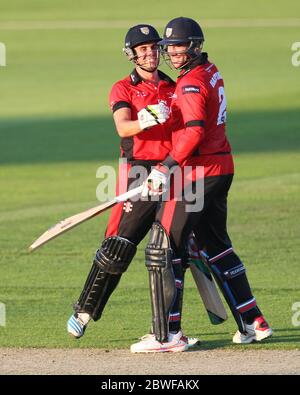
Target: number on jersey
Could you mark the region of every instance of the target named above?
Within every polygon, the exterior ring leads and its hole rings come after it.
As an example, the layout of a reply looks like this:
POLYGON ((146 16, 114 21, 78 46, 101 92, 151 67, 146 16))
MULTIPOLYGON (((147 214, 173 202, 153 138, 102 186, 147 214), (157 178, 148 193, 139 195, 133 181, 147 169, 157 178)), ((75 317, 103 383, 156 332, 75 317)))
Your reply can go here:
POLYGON ((220 104, 218 116, 217 123, 217 125, 220 125, 226 122, 226 100, 225 91, 223 86, 220 86, 218 90, 219 98, 219 104, 220 104))

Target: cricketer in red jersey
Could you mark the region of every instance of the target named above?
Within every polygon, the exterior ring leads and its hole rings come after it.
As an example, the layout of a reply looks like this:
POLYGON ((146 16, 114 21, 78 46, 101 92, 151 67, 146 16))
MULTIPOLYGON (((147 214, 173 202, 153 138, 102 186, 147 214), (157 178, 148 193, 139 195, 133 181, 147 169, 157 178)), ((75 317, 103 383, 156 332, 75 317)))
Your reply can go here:
MULTIPOLYGON (((183 169, 187 166, 202 166, 204 171, 202 176, 204 184, 203 196, 194 196, 195 203, 203 199, 203 204, 194 206, 202 208, 190 213, 187 209, 188 200, 185 193, 181 200, 176 200, 172 194, 169 201, 163 202, 157 213, 154 234, 157 227, 170 238, 173 254, 184 261, 185 257, 185 243, 192 228, 199 241, 207 251, 207 262, 226 299, 238 326, 238 330, 232 339, 234 343, 249 343, 262 340, 272 335, 272 330, 264 319, 253 296, 247 279, 245 267, 233 249, 227 230, 227 197, 233 177, 234 169, 230 145, 225 134, 226 112, 226 102, 223 79, 215 65, 208 61, 207 54, 201 52, 204 39, 202 30, 197 22, 189 18, 179 17, 169 22, 165 29, 163 40, 159 42, 167 59, 175 69, 180 70, 171 110, 171 115, 181 119, 182 127, 174 131, 173 146, 169 154, 152 172, 144 184, 143 196, 160 195, 167 189, 170 175, 170 168, 179 166, 183 169)), ((198 181, 196 172, 192 172, 191 182, 193 188, 198 181)), ((158 325, 156 336, 157 341, 160 337, 160 329, 158 325)), ((156 297, 152 291, 151 298, 156 297)))
MULTIPOLYGON (((110 95, 110 106, 114 116, 117 128, 121 122, 121 128, 119 132, 121 138, 120 149, 120 157, 126 159, 125 164, 120 166, 119 173, 119 177, 116 194, 118 195, 127 191, 129 187, 128 183, 135 181, 134 176, 130 177, 130 171, 133 175, 134 167, 139 166, 145 168, 147 175, 150 171, 152 166, 163 160, 171 148, 171 134, 170 129, 165 126, 165 122, 152 126, 150 130, 141 131, 138 119, 138 113, 144 108, 153 103, 160 103, 168 109, 171 104, 171 100, 175 87, 175 83, 165 74, 157 70, 157 84, 143 79, 138 73, 135 68, 129 76, 113 85, 110 95), (129 119, 122 130, 122 123, 125 115, 129 119), (128 122, 134 125, 131 130, 128 126, 128 122)), ((156 202, 147 201, 137 201, 134 206, 138 207, 132 215, 128 215, 123 209, 122 204, 115 206, 112 210, 106 232, 106 237, 113 236, 120 234, 138 244, 145 236, 148 231, 148 226, 146 226, 144 231, 136 230, 138 214, 140 227, 147 223, 148 213, 156 209, 156 202), (131 228, 128 221, 133 221, 131 228)))
MULTIPOLYGON (((155 29, 149 25, 136 25, 126 33, 124 51, 128 58, 134 62, 136 68, 129 76, 117 82, 112 88, 110 95, 110 104, 118 134, 121 138, 121 157, 127 160, 118 176, 122 179, 117 188, 117 194, 125 192, 136 180, 135 170, 137 166, 145 170, 144 178, 139 180, 141 185, 147 177, 152 166, 163 160, 171 149, 171 133, 164 124, 169 116, 169 108, 176 84, 166 75, 157 69, 159 62, 159 54, 157 42, 161 39, 155 29)), ((74 314, 70 317, 67 327, 68 332, 76 338, 82 337, 90 320, 99 320, 107 302, 136 253, 137 246, 147 233, 155 219, 157 202, 146 199, 121 203, 113 208, 106 231, 105 239, 97 252, 80 296, 74 307, 74 314)), ((164 346, 164 351, 185 351, 188 346, 187 338, 182 339, 182 333, 178 331, 175 339, 169 339, 164 346)), ((181 299, 181 288, 176 291, 174 273, 170 280, 173 292, 167 305, 168 313, 172 313, 171 308, 179 304, 181 299)), ((177 265, 179 272, 175 277, 180 277, 181 267, 177 265)))
MULTIPOLYGON (((170 106, 175 87, 175 83, 165 74, 158 70, 158 79, 157 84, 143 79, 135 69, 130 75, 114 84, 110 93, 109 101, 111 109, 113 113, 121 109, 128 109, 131 113, 131 121, 138 121, 138 112, 150 104, 159 103, 164 103, 168 109, 170 106)), ((164 159, 171 148, 171 132, 166 128, 165 123, 153 125, 150 132, 145 131, 132 135, 128 135, 128 128, 126 128, 126 135, 121 136, 121 157, 126 158, 130 161, 135 160, 148 160, 150 159, 160 161, 164 159)))
POLYGON ((182 70, 177 82, 177 86, 175 91, 171 109, 175 114, 179 112, 182 114, 182 120, 183 128, 174 132, 173 141, 173 146, 167 158, 161 163, 169 165, 173 163, 180 165, 200 165, 204 166, 204 176, 211 176, 225 174, 233 174, 234 170, 231 152, 231 148, 225 133, 226 111, 226 100, 223 80, 218 70, 215 65, 207 61, 207 54, 203 54, 198 60, 195 60, 188 70, 182 70))

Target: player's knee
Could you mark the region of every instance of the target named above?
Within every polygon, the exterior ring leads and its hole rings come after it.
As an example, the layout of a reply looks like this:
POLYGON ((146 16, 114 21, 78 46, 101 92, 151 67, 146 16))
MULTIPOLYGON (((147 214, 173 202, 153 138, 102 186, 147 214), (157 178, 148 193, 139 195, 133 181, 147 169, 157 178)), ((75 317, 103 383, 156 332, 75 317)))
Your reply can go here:
POLYGON ((146 247, 145 252, 145 260, 147 268, 150 269, 155 267, 159 267, 164 268, 170 264, 172 259, 172 250, 170 247, 170 243, 169 238, 165 230, 161 224, 156 222, 151 226, 149 241, 146 247))
POLYGON ((137 246, 133 243, 126 239, 118 236, 113 236, 105 239, 102 244, 100 249, 97 250, 96 255, 94 259, 94 263, 98 265, 104 272, 112 274, 120 274, 126 271, 136 252, 137 246))

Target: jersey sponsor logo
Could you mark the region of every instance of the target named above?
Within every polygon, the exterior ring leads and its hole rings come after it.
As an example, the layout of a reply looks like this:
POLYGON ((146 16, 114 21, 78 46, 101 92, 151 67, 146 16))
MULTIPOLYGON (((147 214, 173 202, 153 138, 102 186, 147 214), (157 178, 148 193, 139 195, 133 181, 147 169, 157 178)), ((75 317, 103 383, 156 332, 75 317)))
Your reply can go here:
POLYGON ((198 86, 191 85, 187 85, 182 87, 182 94, 196 93, 200 93, 200 87, 198 86))

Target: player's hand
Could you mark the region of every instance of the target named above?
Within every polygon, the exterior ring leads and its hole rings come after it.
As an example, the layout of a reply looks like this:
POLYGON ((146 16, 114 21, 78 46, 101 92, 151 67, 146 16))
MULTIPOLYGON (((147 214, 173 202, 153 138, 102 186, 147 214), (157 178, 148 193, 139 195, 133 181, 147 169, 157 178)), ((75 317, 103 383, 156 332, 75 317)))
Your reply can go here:
POLYGON ((169 169, 165 166, 161 164, 159 164, 153 169, 148 177, 144 183, 144 187, 141 194, 143 196, 141 197, 162 195, 168 188, 168 183, 170 175, 170 173, 169 169))
POLYGON ((168 119, 169 115, 169 108, 162 102, 158 103, 160 104, 150 105, 149 105, 138 112, 138 117, 140 128, 143 130, 147 129, 151 127, 159 124, 163 124, 168 119))

